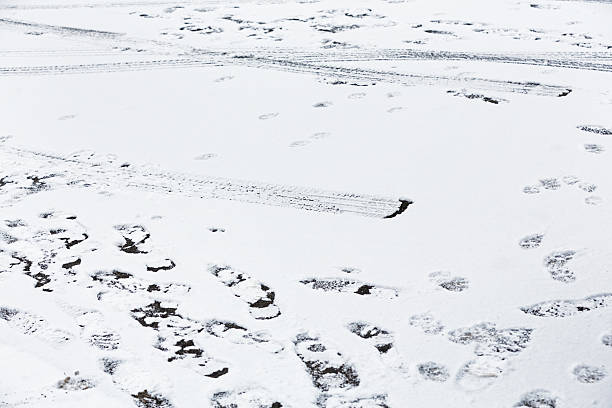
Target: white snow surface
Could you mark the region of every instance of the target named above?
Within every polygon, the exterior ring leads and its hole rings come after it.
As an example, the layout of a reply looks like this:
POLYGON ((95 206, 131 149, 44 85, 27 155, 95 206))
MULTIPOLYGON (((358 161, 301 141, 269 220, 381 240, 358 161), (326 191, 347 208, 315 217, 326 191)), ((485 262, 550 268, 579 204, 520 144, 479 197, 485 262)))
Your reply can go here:
POLYGON ((612 2, 608 0, 175 0, 0 0, 0 407, 281 408, 408 408, 612 408, 612 2))

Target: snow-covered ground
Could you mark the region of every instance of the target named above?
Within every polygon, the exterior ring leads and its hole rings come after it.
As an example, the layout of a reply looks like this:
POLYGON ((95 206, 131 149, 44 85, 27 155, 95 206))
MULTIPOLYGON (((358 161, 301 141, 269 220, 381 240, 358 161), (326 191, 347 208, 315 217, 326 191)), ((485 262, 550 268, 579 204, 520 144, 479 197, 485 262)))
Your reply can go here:
POLYGON ((291 408, 439 408, 611 408, 612 402, 612 1, 608 0, 234 0, 0 0, 0 407, 291 408))

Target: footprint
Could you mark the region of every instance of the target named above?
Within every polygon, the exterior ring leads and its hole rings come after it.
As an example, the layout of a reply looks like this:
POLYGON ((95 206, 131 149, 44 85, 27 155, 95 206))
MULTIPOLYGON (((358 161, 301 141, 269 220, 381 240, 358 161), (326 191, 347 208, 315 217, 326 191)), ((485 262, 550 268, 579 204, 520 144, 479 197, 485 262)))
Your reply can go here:
POLYGON ((341 353, 321 343, 318 337, 309 335, 308 333, 299 333, 293 341, 295 347, 295 351, 297 355, 304 364, 314 386, 321 391, 326 392, 331 390, 356 388, 361 382, 355 367, 348 363, 341 353))
POLYGON ((167 258, 162 260, 157 261, 153 261, 147 262, 146 269, 150 272, 154 272, 165 271, 173 269, 176 265, 175 262, 170 259, 167 258))
POLYGON ((565 250, 563 251, 555 251, 544 258, 544 266, 547 268, 553 279, 565 283, 569 283, 576 280, 575 273, 564 267, 568 262, 573 259, 577 252, 573 250, 565 250))
POLYGON ((585 182, 583 182, 578 184, 578 187, 582 190, 589 193, 594 192, 597 188, 597 186, 593 184, 585 182))
POLYGON ((587 152, 595 154, 601 154, 601 153, 605 152, 605 147, 601 145, 595 144, 584 144, 584 148, 586 152, 587 152))
POLYGON ((602 344, 606 346, 612 347, 612 334, 605 334, 607 335, 603 335, 601 339, 602 344))
POLYGON ((529 306, 525 306, 520 308, 524 313, 540 317, 566 317, 581 313, 587 312, 595 309, 607 307, 612 305, 612 293, 604 293, 590 296, 580 299, 558 300, 545 301, 529 306))
POLYGON ((450 276, 450 273, 446 271, 437 271, 429 274, 429 279, 433 282, 438 286, 448 291, 455 292, 461 292, 469 288, 469 282, 466 278, 455 276, 450 276))
POLYGON ((526 194, 535 194, 540 193, 540 190, 538 186, 526 186, 523 188, 523 192, 526 194))
POLYGON ((558 408, 558 398, 550 393, 549 391, 541 389, 537 389, 524 394, 523 394, 519 402, 514 405, 514 407, 519 408, 558 408))
POLYGON ((0 242, 4 242, 4 243, 9 245, 14 243, 18 241, 19 240, 10 234, 1 230, 0 231, 0 242))
POLYGON ((81 337, 85 339, 88 343, 101 350, 114 350, 118 349, 121 341, 121 336, 115 331, 103 324, 103 317, 101 313, 96 311, 91 311, 87 312, 84 312, 74 319, 81 329, 81 337))
POLYGON ((297 140, 299 141, 295 141, 289 144, 288 147, 294 148, 297 147, 302 147, 307 145, 311 142, 307 140, 297 140))
POLYGON ((256 332, 250 332, 248 329, 233 322, 214 319, 205 322, 203 326, 206 333, 214 337, 215 337, 227 340, 235 344, 248 344, 253 345, 272 353, 278 353, 284 350, 284 346, 278 342, 274 341, 267 333, 262 331, 256 332))
POLYGON ((214 80, 214 82, 223 82, 228 81, 234 78, 234 76, 233 76, 229 75, 231 76, 226 76, 220 77, 214 80))
POLYGON ((571 175, 567 176, 564 176, 562 179, 564 183, 568 185, 572 185, 577 183, 580 181, 578 177, 571 175))
POLYGON ((601 204, 603 200, 601 197, 597 196, 589 196, 585 198, 585 203, 589 205, 597 205, 601 204))
POLYGON ((110 375, 113 375, 116 371, 122 361, 108 357, 104 357, 100 359, 100 363, 104 372, 110 375))
POLYGON ((312 142, 313 141, 324 139, 330 136, 331 134, 327 132, 318 132, 309 136, 309 140, 301 140, 295 141, 289 144, 289 147, 301 147, 306 145, 312 142))
POLYGON ((501 377, 507 366, 507 362, 500 358, 495 356, 479 356, 464 365, 459 371, 456 377, 456 383, 462 388, 468 391, 477 391, 488 387, 494 383, 497 378, 501 377))
POLYGON ((203 161, 212 159, 217 157, 219 156, 215 153, 206 153, 198 156, 194 157, 194 161, 195 160, 203 161))
POLYGON ((22 334, 30 336, 34 336, 44 341, 60 344, 70 341, 74 337, 69 333, 59 329, 52 328, 46 320, 40 317, 30 313, 16 309, 0 306, 0 323, 5 322, 11 328, 22 334))
POLYGON ((393 113, 401 111, 405 109, 404 107, 394 107, 387 109, 388 114, 389 113, 393 113))
POLYGON ((365 296, 372 296, 390 299, 395 298, 399 296, 399 290, 392 288, 379 286, 355 280, 340 278, 312 278, 303 280, 299 282, 315 290, 320 290, 328 292, 347 293, 352 293, 365 296))
POLYGON ((13 391, 9 393, 1 393, 0 396, 2 406, 10 407, 25 406, 56 406, 55 400, 59 398, 64 397, 69 393, 87 390, 95 387, 96 383, 92 380, 80 376, 79 371, 75 371, 73 375, 67 376, 53 384, 37 389, 23 389, 19 391, 13 391))
POLYGON ((554 178, 543 179, 539 180, 539 185, 526 186, 523 190, 524 193, 531 194, 539 193, 541 187, 548 190, 555 190, 560 189, 561 185, 558 179, 554 178))
POLYGON ((6 226, 10 228, 26 227, 27 225, 24 220, 20 219, 17 219, 13 220, 4 220, 6 226))
POLYGON ((140 293, 144 294, 149 293, 160 293, 174 295, 184 295, 190 291, 190 287, 184 284, 170 283, 166 284, 162 283, 158 283, 137 278, 131 274, 116 270, 111 271, 100 271, 96 272, 91 276, 92 280, 105 286, 111 289, 116 289, 122 291, 126 291, 130 293, 140 293))
POLYGON ((320 102, 313 104, 314 109, 315 108, 323 108, 328 107, 332 105, 333 105, 333 103, 329 101, 322 101, 324 102, 320 102))
POLYGON ((125 242, 118 248, 123 252, 131 254, 146 254, 150 251, 144 249, 146 241, 150 238, 150 235, 143 226, 137 225, 118 225, 113 227, 122 234, 125 242))
POLYGON ((540 246, 544 237, 544 234, 534 234, 526 236, 519 241, 519 246, 524 249, 529 249, 536 248, 540 246))
POLYGON ((146 389, 144 390, 132 395, 135 405, 140 408, 173 408, 173 406, 168 399, 159 394, 151 393, 146 389))
POLYGON ((453 96, 462 97, 473 100, 476 99, 493 104, 498 105, 500 102, 505 103, 509 101, 501 98, 496 99, 485 95, 466 92, 467 91, 456 91, 450 90, 446 92, 453 95, 453 96))
POLYGON ((545 189, 550 190, 556 190, 560 188, 561 188, 561 184, 557 178, 548 178, 546 179, 541 179, 540 182, 541 186, 545 189))
POLYGON ((274 118, 278 116, 280 114, 277 112, 271 112, 273 113, 268 113, 260 115, 259 118, 261 120, 266 120, 274 118))
POLYGON ((162 305, 159 301, 155 301, 143 307, 131 310, 131 316, 144 327, 151 328, 158 332, 157 341, 154 347, 168 354, 167 362, 185 361, 187 365, 197 373, 210 378, 217 378, 228 373, 229 369, 225 364, 208 356, 196 343, 194 339, 204 328, 201 323, 184 317, 176 312, 177 308, 166 304, 162 305))
POLYGON ((459 371, 456 378, 456 382, 461 388, 472 391, 483 389, 493 384, 496 378, 501 377, 506 370, 508 364, 507 359, 523 351, 531 340, 532 329, 520 327, 502 329, 498 329, 494 323, 482 322, 469 327, 459 328, 448 333, 448 339, 452 342, 465 345, 475 343, 474 354, 478 357, 467 362, 459 371))
POLYGON ((599 367, 582 364, 575 367, 572 371, 578 381, 582 383, 594 383, 602 381, 607 375, 607 370, 602 366, 599 367))
POLYGON ((577 128, 583 131, 597 134, 602 135, 612 135, 612 130, 604 128, 604 127, 596 125, 579 125, 581 126, 577 126, 577 128))
POLYGON ((317 407, 326 408, 389 408, 386 394, 380 394, 358 397, 357 398, 338 395, 323 394, 317 398, 316 405, 317 407))
POLYGON ((281 313, 279 307, 274 304, 276 294, 269 287, 262 283, 255 280, 245 273, 237 271, 228 266, 222 266, 214 265, 209 268, 209 272, 216 277, 227 287, 231 289, 235 296, 239 298, 248 304, 250 314, 255 318, 261 320, 265 320, 278 317, 281 313))
POLYGON ((347 325, 347 327, 350 331, 365 340, 366 340, 382 354, 386 353, 393 348, 394 339, 391 333, 385 330, 364 322, 352 322, 347 325))
POLYGON ((353 93, 348 96, 348 99, 361 99, 365 97, 366 95, 367 94, 363 92, 359 92, 357 93, 353 93))
POLYGON ((498 329, 494 323, 488 322, 481 322, 470 327, 466 327, 453 330, 448 333, 448 339, 452 342, 465 345, 475 343, 474 353, 479 356, 486 355, 492 355, 504 359, 515 354, 522 352, 527 346, 531 339, 533 329, 521 327, 498 329))
POLYGON ((422 314, 414 315, 409 318, 409 322, 410 326, 416 327, 421 329, 425 334, 433 335, 440 334, 444 328, 444 326, 441 321, 435 319, 431 314, 427 313, 422 314))
POLYGON ((448 369, 444 366, 435 362, 430 361, 423 363, 417 365, 417 369, 419 373, 424 379, 437 382, 444 382, 448 380, 450 376, 448 369))
POLYGON ((251 407, 266 408, 282 408, 284 405, 269 396, 268 392, 263 389, 240 389, 236 390, 215 392, 212 396, 210 400, 213 408, 251 407))
POLYGON ((327 132, 315 132, 317 133, 313 133, 309 138, 313 140, 316 140, 328 138, 330 135, 331 137, 331 133, 327 132))
POLYGON ((74 373, 74 376, 68 376, 58 382, 55 386, 59 389, 68 391, 85 390, 92 388, 95 386, 94 382, 88 379, 80 377, 78 371, 74 373))

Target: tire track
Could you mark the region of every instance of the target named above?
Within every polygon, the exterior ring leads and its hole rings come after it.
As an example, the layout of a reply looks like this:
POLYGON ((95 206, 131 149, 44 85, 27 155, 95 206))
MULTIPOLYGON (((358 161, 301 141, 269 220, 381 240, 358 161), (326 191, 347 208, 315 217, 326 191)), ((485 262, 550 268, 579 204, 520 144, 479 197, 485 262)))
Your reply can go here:
POLYGON ((298 73, 306 73, 336 79, 342 81, 369 82, 385 82, 411 86, 418 85, 443 86, 461 86, 479 90, 498 92, 505 92, 560 97, 568 95, 572 90, 565 86, 544 84, 536 82, 507 81, 472 77, 423 75, 368 69, 342 67, 330 65, 318 65, 284 59, 276 59, 254 56, 238 56, 233 58, 243 64, 259 68, 270 68, 283 71, 298 73))
POLYGON ((377 70, 350 68, 328 65, 319 65, 287 60, 273 59, 262 57, 250 56, 248 57, 235 57, 230 60, 224 59, 213 59, 206 61, 198 58, 168 59, 159 60, 88 64, 37 66, 20 66, 0 68, 0 76, 23 75, 42 75, 96 73, 147 70, 167 68, 175 68, 198 67, 208 65, 230 65, 230 61, 238 65, 243 65, 263 69, 273 69, 287 72, 307 74, 335 79, 341 83, 352 82, 365 82, 369 83, 384 82, 412 86, 418 85, 439 86, 459 86, 477 90, 530 94, 545 96, 561 97, 569 94, 572 90, 565 86, 544 84, 536 82, 507 81, 473 77, 423 75, 377 70))
MULTIPOLYGON (((0 5, 0 10, 47 10, 66 9, 89 8, 115 8, 139 6, 148 7, 163 6, 190 5, 199 6, 208 4, 226 6, 227 2, 223 0, 185 0, 167 1, 161 0, 159 1, 135 1, 115 2, 83 3, 59 4, 6 4, 0 5)), ((253 2, 256 0, 241 0, 241 3, 253 2)), ((275 5, 283 2, 276 0, 275 5)))
POLYGON ((0 76, 31 75, 47 75, 70 74, 118 72, 176 68, 181 68, 196 67, 215 64, 215 61, 205 61, 201 59, 180 58, 178 59, 167 59, 136 61, 84 64, 62 65, 22 66, 4 67, 0 68, 0 76))
POLYGON ((46 31, 64 35, 71 35, 91 37, 95 38, 114 39, 121 38, 124 34, 120 33, 105 31, 72 27, 64 26, 51 25, 39 23, 28 22, 3 18, 0 18, 0 24, 16 26, 46 30, 46 31))
POLYGON ((114 190, 131 189, 165 194, 169 193, 201 198, 229 200, 259 204, 296 208, 304 210, 336 214, 343 213, 351 213, 373 218, 393 218, 403 213, 413 201, 406 199, 338 192, 299 187, 194 175, 163 171, 121 167, 108 163, 92 162, 35 151, 0 145, 0 153, 4 156, 3 163, 18 162, 18 167, 31 170, 45 164, 68 179, 67 185, 79 185, 78 182, 83 182, 90 186, 109 188, 114 190))
MULTIPOLYGON (((539 66, 595 71, 612 72, 612 53, 572 53, 514 54, 480 53, 441 51, 434 50, 426 51, 411 49, 381 49, 379 50, 359 50, 327 52, 313 52, 294 50, 274 50, 264 51, 266 57, 278 59, 288 59, 305 63, 317 63, 375 61, 427 60, 436 61, 440 60, 449 61, 472 61, 539 66), (587 60, 606 61, 609 63, 592 62, 587 60)), ((261 50, 256 51, 261 54, 261 50)))
MULTIPOLYGON (((360 52, 302 53, 294 50, 274 52, 258 50, 252 53, 234 53, 229 55, 223 51, 199 49, 192 49, 189 54, 194 54, 194 58, 183 58, 149 61, 69 65, 5 67, 0 69, 0 75, 24 75, 69 73, 109 72, 206 65, 212 62, 200 62, 202 57, 214 58, 221 64, 240 65, 327 77, 341 82, 365 82, 370 83, 383 82, 394 83, 411 86, 417 85, 440 86, 463 86, 474 90, 528 94, 562 97, 570 93, 571 89, 565 86, 544 84, 536 82, 507 81, 474 77, 452 76, 438 76, 360 68, 352 68, 330 65, 330 62, 371 61, 382 60, 474 60, 479 61, 592 70, 612 72, 612 65, 578 60, 553 59, 548 57, 476 53, 469 53, 441 51, 397 50, 372 50, 360 52)), ((83 36, 106 39, 119 37, 123 34, 69 27, 55 26, 0 18, 0 23, 40 28, 64 34, 83 36)), ((174 46, 171 42, 147 41, 143 39, 135 39, 123 38, 128 41, 141 44, 145 42, 165 48, 174 46)), ((586 53, 590 56, 596 55, 604 59, 610 58, 607 54, 586 53)))

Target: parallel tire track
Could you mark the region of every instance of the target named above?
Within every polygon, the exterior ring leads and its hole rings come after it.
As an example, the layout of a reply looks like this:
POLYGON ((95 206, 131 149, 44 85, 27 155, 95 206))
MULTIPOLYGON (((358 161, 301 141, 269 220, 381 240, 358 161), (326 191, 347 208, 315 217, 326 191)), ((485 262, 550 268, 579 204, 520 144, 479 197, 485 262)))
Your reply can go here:
POLYGON ((70 178, 83 181, 90 185, 118 190, 126 188, 166 194, 171 193, 193 197, 229 200, 276 206, 289 207, 318 212, 335 213, 351 213, 369 217, 382 218, 392 218, 403 213, 412 202, 406 199, 338 192, 299 187, 194 175, 162 171, 118 167, 109 163, 91 162, 35 151, 5 146, 0 146, 0 154, 6 156, 3 160, 6 164, 11 160, 18 159, 19 167, 33 168, 45 164, 50 165, 58 173, 66 173, 70 178), (32 166, 27 166, 28 160, 32 166))
POLYGON ((109 39, 116 39, 122 37, 124 34, 113 32, 79 28, 64 26, 51 25, 39 23, 28 22, 3 18, 0 18, 0 24, 24 27, 28 28, 41 29, 50 32, 66 35, 73 35, 109 39))
POLYGON ((293 50, 272 50, 266 51, 258 50, 253 54, 278 59, 284 59, 289 58, 293 61, 308 63, 317 63, 375 61, 428 60, 435 61, 439 60, 454 61, 473 61, 525 65, 541 66, 572 69, 612 72, 612 53, 577 53, 507 54, 440 51, 428 51, 409 49, 375 49, 373 50, 360 50, 321 52, 316 52, 293 50), (604 61, 609 63, 600 63, 604 61))
POLYGON ((565 86, 544 84, 533 82, 508 81, 471 77, 422 75, 378 70, 342 67, 330 65, 322 65, 312 64, 286 59, 275 59, 253 56, 236 58, 246 65, 262 68, 271 68, 289 72, 306 73, 343 80, 362 82, 387 82, 405 85, 426 85, 463 86, 473 89, 498 92, 507 92, 561 97, 570 93, 571 89, 565 86))
MULTIPOLYGON (((545 96, 565 96, 572 91, 566 86, 542 84, 535 82, 506 81, 473 77, 455 77, 413 74, 376 70, 350 68, 328 65, 319 65, 287 60, 282 60, 259 57, 242 57, 230 59, 234 63, 258 68, 271 69, 296 73, 303 73, 335 79, 341 81, 374 83, 379 82, 387 82, 405 85, 456 86, 466 87, 477 90, 531 94, 545 96)), ((0 68, 0 76, 21 75, 47 75, 83 73, 96 73, 146 70, 168 68, 177 68, 196 67, 221 63, 214 60, 206 60, 191 58, 172 59, 89 64, 38 66, 20 66, 0 68)))
POLYGON ((137 61, 133 61, 85 64, 61 65, 27 66, 22 66, 6 67, 0 68, 0 76, 27 75, 51 75, 66 74, 99 73, 150 70, 155 69, 182 68, 202 66, 213 64, 215 62, 205 61, 198 59, 191 59, 184 58, 180 59, 168 59, 137 61))

